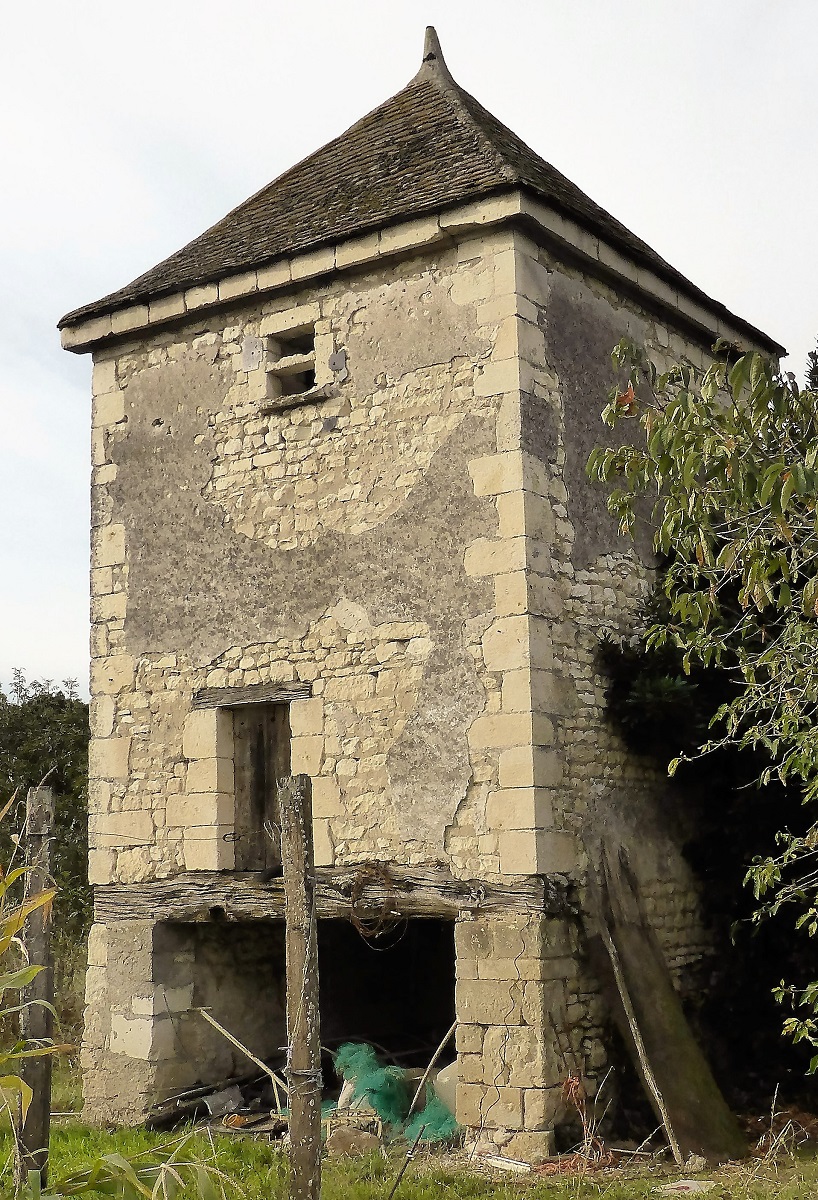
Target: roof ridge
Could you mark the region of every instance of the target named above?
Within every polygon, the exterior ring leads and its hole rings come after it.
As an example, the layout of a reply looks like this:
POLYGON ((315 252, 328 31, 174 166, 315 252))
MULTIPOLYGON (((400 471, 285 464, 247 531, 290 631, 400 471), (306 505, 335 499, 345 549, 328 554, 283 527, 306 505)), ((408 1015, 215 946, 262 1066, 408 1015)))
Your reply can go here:
POLYGON ((451 110, 461 127, 469 131, 476 132, 482 144, 488 149, 494 160, 494 165, 509 183, 518 181, 519 175, 484 130, 477 124, 464 101, 464 97, 477 103, 452 75, 444 58, 435 26, 426 26, 423 61, 420 68, 407 87, 426 81, 433 83, 451 102, 451 110))

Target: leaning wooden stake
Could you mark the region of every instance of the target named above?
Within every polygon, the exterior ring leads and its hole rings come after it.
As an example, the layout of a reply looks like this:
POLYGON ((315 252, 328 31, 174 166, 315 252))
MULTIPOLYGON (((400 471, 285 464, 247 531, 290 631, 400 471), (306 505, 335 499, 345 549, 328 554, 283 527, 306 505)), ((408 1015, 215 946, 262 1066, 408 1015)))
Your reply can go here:
POLYGON ((679 1166, 684 1165, 684 1157, 672 1126, 669 1113, 648 1058, 645 1046, 628 989, 619 954, 610 931, 604 918, 600 915, 598 919, 601 936, 609 957, 615 981, 647 1087, 651 1092, 662 1121, 674 1159, 679 1166))
MULTIPOLYGON (((29 963, 44 967, 20 997, 26 1004, 21 1013, 21 1034, 26 1041, 42 1042, 52 1040, 54 986, 51 947, 51 927, 49 906, 43 906, 30 913, 25 924, 24 941, 29 963)), ((24 1060, 20 1075, 31 1088, 33 1095, 20 1132, 20 1149, 22 1180, 26 1179, 30 1171, 38 1172, 44 1188, 47 1182, 48 1153, 50 1130, 52 1064, 51 1054, 24 1060)), ((54 795, 51 788, 42 786, 28 791, 25 841, 28 872, 25 883, 25 898, 41 892, 51 886, 51 855, 54 815, 54 795)))
POLYGON ((290 1126, 291 1200, 319 1200, 321 1181, 321 1064, 316 910, 314 898, 314 863, 312 825, 311 783, 308 776, 301 775, 280 780, 278 790, 285 900, 288 1057, 287 1077, 290 1093, 290 1126))

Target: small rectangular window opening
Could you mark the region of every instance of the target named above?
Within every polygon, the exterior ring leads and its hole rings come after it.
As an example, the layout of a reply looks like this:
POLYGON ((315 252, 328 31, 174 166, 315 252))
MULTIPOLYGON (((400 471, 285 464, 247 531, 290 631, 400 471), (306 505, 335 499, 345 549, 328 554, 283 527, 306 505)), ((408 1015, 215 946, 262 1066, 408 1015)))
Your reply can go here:
POLYGON ((314 325, 310 324, 284 331, 268 339, 267 348, 268 397, 273 399, 277 397, 297 395, 308 391, 315 387, 315 334, 314 325))

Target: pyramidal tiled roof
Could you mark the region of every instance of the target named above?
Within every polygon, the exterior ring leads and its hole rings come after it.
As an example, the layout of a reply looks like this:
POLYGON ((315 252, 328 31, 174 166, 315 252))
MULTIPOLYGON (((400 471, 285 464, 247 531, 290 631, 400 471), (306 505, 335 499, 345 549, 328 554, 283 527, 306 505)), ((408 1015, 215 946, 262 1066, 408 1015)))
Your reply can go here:
POLYGON ((617 248, 708 308, 725 311, 537 154, 454 81, 446 66, 434 28, 427 29, 422 67, 406 87, 333 140, 274 180, 197 238, 123 288, 64 316, 59 327, 270 263, 274 260, 420 215, 504 191, 523 188, 617 248))

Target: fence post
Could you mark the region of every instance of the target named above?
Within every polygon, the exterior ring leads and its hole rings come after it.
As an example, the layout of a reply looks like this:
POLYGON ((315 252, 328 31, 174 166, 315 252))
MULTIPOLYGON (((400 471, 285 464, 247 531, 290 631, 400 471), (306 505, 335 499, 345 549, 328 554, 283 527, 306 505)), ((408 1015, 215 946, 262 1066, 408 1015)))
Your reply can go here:
MULTIPOLYGON (((53 1035, 53 1014, 46 1005, 53 1005, 54 991, 50 912, 49 907, 39 907, 27 917, 23 936, 29 962, 44 968, 21 994, 21 1001, 26 1004, 21 1013, 21 1034, 26 1041, 49 1041, 53 1035)), ((22 1180, 32 1171, 38 1171, 44 1188, 47 1181, 51 1104, 52 1056, 45 1056, 23 1060, 20 1074, 32 1090, 33 1096, 20 1131, 20 1148, 22 1180)), ((25 839, 26 861, 29 871, 25 880, 25 894, 27 898, 51 886, 52 850, 54 814, 54 793, 48 786, 29 790, 27 797, 25 839)))
POLYGON ((285 900, 286 940, 286 979, 288 1050, 288 1083, 290 1090, 290 1126, 291 1200, 319 1200, 321 1183, 321 1066, 317 937, 317 921, 314 899, 314 863, 312 821, 311 783, 309 776, 300 775, 279 780, 278 790, 285 900))

